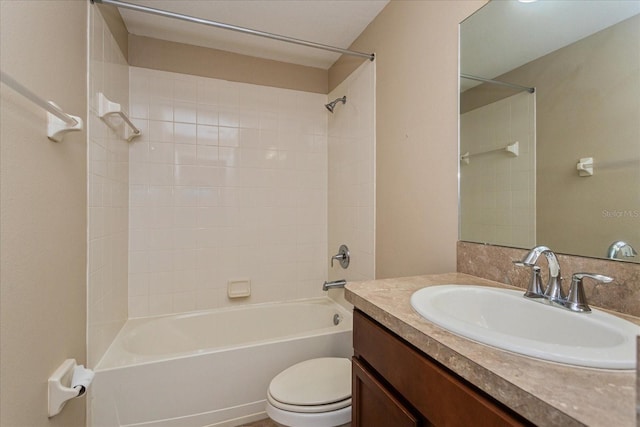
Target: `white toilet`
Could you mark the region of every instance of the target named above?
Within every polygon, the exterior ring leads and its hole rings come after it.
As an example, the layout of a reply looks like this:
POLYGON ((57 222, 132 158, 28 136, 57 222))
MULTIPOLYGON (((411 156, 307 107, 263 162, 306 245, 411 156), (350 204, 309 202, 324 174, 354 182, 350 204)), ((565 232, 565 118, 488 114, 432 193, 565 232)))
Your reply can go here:
POLYGON ((271 382, 268 389, 266 411, 268 416, 275 422, 288 427, 343 427, 350 426, 351 418, 351 363, 349 359, 331 357, 308 360, 289 367, 276 376, 271 382))

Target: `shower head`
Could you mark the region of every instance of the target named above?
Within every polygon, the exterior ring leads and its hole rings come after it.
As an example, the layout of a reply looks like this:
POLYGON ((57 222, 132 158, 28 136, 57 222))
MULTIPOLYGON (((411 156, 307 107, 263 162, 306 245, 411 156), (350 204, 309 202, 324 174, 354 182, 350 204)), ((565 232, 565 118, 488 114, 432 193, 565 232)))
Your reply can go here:
POLYGON ((338 102, 343 102, 341 103, 346 104, 346 96, 341 97, 343 98, 338 98, 331 102, 325 105, 325 106, 329 112, 333 113, 335 106, 338 102))

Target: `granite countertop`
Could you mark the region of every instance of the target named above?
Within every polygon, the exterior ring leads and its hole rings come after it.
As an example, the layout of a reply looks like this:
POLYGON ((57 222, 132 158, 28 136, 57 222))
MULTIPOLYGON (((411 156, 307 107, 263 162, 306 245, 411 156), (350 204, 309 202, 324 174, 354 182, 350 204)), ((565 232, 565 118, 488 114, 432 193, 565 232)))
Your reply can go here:
POLYGON ((443 274, 356 282, 349 282, 345 289, 345 298, 356 307, 428 355, 537 425, 550 426, 636 426, 635 394, 636 378, 635 371, 619 371, 574 367, 535 359, 487 346, 453 334, 426 320, 417 314, 410 305, 410 297, 416 290, 429 286, 450 283, 512 288, 507 285, 460 273, 443 274))

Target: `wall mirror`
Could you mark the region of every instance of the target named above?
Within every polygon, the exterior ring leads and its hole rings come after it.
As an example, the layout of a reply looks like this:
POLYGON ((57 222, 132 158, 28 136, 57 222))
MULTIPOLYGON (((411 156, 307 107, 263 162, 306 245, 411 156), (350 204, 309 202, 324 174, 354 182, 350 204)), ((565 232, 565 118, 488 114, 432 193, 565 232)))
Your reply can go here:
POLYGON ((463 22, 460 28, 460 240, 523 248, 543 244, 559 253, 640 262, 640 1, 607 1, 545 0, 537 1, 493 0, 463 22))

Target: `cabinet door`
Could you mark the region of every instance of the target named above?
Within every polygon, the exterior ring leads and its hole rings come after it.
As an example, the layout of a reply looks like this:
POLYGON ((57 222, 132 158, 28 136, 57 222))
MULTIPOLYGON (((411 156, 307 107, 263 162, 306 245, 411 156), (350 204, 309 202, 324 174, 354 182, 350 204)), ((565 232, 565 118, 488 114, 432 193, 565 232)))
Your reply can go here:
MULTIPOLYGON (((370 370, 376 373, 376 378, 383 378, 395 392, 402 396, 402 401, 406 401, 419 417, 437 426, 458 427, 520 427, 533 425, 500 403, 480 392, 432 359, 408 345, 394 334, 356 309, 353 319, 354 352, 358 360, 365 361, 370 370)), ((396 427, 393 423, 385 427, 396 427)), ((361 426, 369 427, 368 423, 361 426)), ((354 394, 357 398, 355 387, 354 394)))
POLYGON ((352 427, 418 427, 418 420, 369 372, 366 369, 356 358, 352 358, 352 364, 353 386, 352 427))

